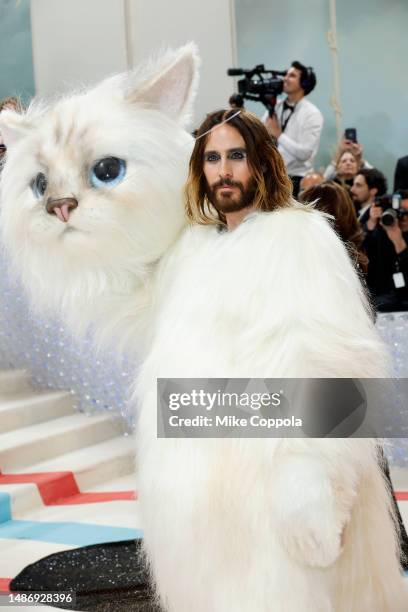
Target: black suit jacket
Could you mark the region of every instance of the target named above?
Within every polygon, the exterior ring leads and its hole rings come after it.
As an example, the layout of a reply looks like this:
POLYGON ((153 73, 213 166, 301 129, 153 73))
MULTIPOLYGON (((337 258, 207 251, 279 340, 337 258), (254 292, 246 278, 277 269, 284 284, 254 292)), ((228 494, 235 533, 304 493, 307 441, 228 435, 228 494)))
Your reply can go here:
POLYGON ((408 189, 408 155, 399 159, 396 166, 394 178, 394 193, 400 189, 408 189))

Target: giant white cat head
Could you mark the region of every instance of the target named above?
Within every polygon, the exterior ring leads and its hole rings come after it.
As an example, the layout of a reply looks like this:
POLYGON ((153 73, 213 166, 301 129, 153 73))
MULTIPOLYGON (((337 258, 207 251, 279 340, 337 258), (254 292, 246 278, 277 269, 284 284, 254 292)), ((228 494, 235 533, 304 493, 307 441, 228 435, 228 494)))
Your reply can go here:
POLYGON ((118 294, 125 293, 140 282, 175 240, 184 224, 182 195, 193 138, 183 129, 190 115, 198 78, 198 55, 194 45, 190 44, 175 51, 170 51, 134 72, 109 78, 91 90, 64 98, 49 107, 35 102, 24 116, 7 110, 0 116, 0 129, 7 147, 7 157, 1 178, 1 227, 6 244, 35 299, 58 306, 78 300, 78 306, 88 298, 91 302, 106 290, 118 294))

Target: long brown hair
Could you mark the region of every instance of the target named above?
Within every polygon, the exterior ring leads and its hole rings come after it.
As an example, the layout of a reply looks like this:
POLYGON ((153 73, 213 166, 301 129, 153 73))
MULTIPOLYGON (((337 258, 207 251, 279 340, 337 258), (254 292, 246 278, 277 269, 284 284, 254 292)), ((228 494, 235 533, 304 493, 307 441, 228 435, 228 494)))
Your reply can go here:
POLYGON ((267 211, 291 205, 292 185, 287 173, 281 156, 262 122, 253 114, 243 110, 234 117, 237 111, 233 110, 219 110, 208 115, 196 132, 196 141, 190 161, 188 179, 185 187, 186 213, 191 222, 203 224, 225 223, 225 216, 214 209, 206 197, 207 185, 203 169, 205 147, 211 130, 229 118, 228 124, 240 133, 245 142, 247 153, 248 164, 256 184, 256 190, 253 204, 256 209, 267 211))
POLYGON ((299 199, 302 202, 316 202, 316 208, 334 217, 334 228, 347 247, 353 259, 359 266, 363 273, 367 273, 368 259, 362 248, 364 237, 362 229, 359 223, 353 203, 346 189, 337 183, 332 181, 313 186, 307 189, 300 194, 299 199))

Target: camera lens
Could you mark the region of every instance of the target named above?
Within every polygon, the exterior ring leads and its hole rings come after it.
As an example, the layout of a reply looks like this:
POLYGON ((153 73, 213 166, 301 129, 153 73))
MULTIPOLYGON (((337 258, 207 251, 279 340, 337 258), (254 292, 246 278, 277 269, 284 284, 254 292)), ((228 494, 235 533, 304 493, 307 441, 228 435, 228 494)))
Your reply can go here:
POLYGON ((397 218, 397 213, 395 210, 391 209, 386 209, 381 216, 381 221, 383 225, 387 226, 391 226, 397 218))

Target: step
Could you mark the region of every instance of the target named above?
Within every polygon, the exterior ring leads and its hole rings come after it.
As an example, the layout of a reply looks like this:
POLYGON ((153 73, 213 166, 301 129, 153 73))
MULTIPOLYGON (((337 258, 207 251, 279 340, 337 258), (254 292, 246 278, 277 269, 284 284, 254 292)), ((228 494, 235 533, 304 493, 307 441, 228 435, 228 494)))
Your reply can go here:
POLYGON ((408 469, 405 467, 391 466, 390 470, 391 474, 391 477, 394 489, 398 491, 408 491, 408 469))
POLYGON ((138 489, 138 480, 136 472, 133 471, 132 473, 122 476, 117 476, 107 481, 102 484, 91 487, 88 490, 88 492, 98 492, 121 491, 133 491, 138 489))
POLYGON ((39 393, 32 390, 30 391, 24 391, 8 396, 0 396, 0 430, 1 434, 25 427, 57 418, 74 412, 74 396, 68 392, 54 391, 39 393))
MULTIPOLYGON (((102 485, 107 481, 117 477, 126 476, 133 473, 135 468, 134 443, 132 436, 119 436, 54 458, 30 466, 30 472, 60 472, 68 470, 73 472, 80 491, 86 491, 95 486, 102 485)), ((11 473, 18 473, 15 469, 11 473)))
MULTIPOLYGON (((72 466, 75 480, 81 493, 92 492, 127 491, 134 491, 136 486, 136 478, 134 470, 133 444, 131 440, 118 437, 73 453, 69 453, 53 460, 30 466, 27 472, 31 474, 49 473, 50 484, 47 491, 59 489, 58 478, 54 473, 67 471, 69 465, 72 466)), ((30 516, 37 511, 45 506, 36 483, 30 482, 24 482, 16 484, 4 484, 0 483, 0 493, 7 493, 11 496, 12 517, 24 517, 28 512, 30 516)), ((19 474, 16 470, 7 472, 7 474, 19 474)), ((66 486, 64 481, 60 486, 66 486)))
POLYGON ((11 469, 15 470, 77 450, 117 436, 120 432, 120 424, 110 416, 104 415, 85 416, 82 414, 76 414, 52 420, 48 422, 34 425, 0 435, 0 470, 5 472, 11 469))
MULTIPOLYGON (((10 494, 11 514, 14 519, 17 515, 24 515, 28 513, 31 516, 32 509, 39 509, 44 506, 39 492, 37 486, 33 483, 24 483, 22 484, 9 484, 0 486, 0 494, 5 493, 10 494)), ((1 522, 7 514, 6 512, 0 512, 0 524, 1 522)), ((2 503, 0 498, 0 508, 2 503)))
MULTIPOLYGON (((73 546, 65 545, 58 543, 54 543, 24 540, 11 539, 1 541, 0 570, 0 578, 6 577, 13 578, 26 567, 42 558, 51 554, 60 552, 74 548, 73 546)), ((24 612, 37 612, 40 606, 28 607, 25 608, 13 606, 9 608, 9 612, 24 612)), ((7 607, 0 606, 0 611, 6 612, 7 607)), ((46 610, 54 609, 47 607, 46 610)))
POLYGON ((12 512, 14 520, 26 520, 42 522, 53 522, 86 523, 98 525, 110 525, 118 527, 141 529, 142 525, 138 501, 134 499, 130 500, 115 500, 106 502, 72 505, 59 505, 43 507, 26 515, 12 512))
POLYGON ((22 391, 33 389, 31 382, 31 378, 30 374, 25 370, 22 369, 18 370, 0 370, 0 395, 7 395, 15 393, 22 391))

